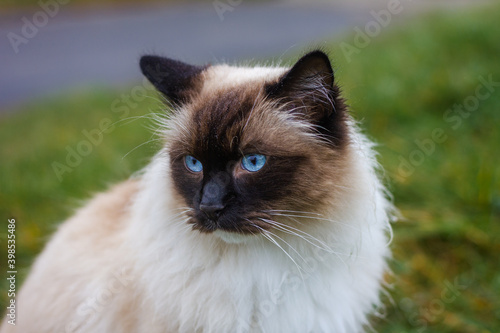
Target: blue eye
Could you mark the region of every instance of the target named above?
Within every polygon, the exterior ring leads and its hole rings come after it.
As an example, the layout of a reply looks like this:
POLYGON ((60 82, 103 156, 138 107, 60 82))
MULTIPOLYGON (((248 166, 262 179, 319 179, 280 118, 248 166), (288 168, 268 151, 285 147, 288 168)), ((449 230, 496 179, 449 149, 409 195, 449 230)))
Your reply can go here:
POLYGON ((193 172, 197 173, 202 171, 203 170, 203 166, 201 162, 193 157, 194 156, 186 155, 185 158, 185 164, 188 169, 193 172))
POLYGON ((248 171, 253 172, 255 172, 261 169, 264 165, 266 161, 266 156, 259 154, 248 154, 243 157, 241 163, 243 168, 248 171))

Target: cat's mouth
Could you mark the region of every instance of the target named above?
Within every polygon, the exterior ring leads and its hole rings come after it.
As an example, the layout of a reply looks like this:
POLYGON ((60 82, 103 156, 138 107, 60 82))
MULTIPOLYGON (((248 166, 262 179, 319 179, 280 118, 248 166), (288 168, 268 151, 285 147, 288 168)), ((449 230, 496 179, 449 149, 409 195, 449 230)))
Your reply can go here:
POLYGON ((263 221, 270 218, 266 215, 260 215, 258 216, 254 215, 247 217, 236 216, 230 213, 222 214, 216 218, 212 217, 210 218, 199 213, 195 213, 190 216, 188 223, 193 225, 193 229, 205 233, 215 233, 223 239, 231 243, 230 239, 239 239, 240 236, 248 237, 254 235, 259 234, 269 229, 269 225, 263 221))

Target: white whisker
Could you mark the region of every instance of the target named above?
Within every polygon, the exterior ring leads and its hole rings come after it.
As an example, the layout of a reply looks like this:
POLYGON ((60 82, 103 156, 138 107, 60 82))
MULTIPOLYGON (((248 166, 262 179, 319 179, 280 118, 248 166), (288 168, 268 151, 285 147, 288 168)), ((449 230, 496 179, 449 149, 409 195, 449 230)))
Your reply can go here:
POLYGON ((306 214, 312 215, 323 216, 323 215, 319 213, 303 211, 285 210, 266 210, 266 212, 283 212, 294 213, 303 214, 308 215, 306 214))
MULTIPOLYGON (((174 220, 180 216, 181 216, 186 213, 192 210, 192 209, 187 207, 187 208, 184 209, 184 210, 177 214, 171 217, 174 220)), ((189 217, 185 217, 188 219, 189 219, 189 217)))
POLYGON ((121 119, 118 120, 106 127, 107 128, 102 129, 100 133, 102 133, 106 131, 116 125, 122 122, 127 122, 124 124, 119 125, 122 126, 127 125, 139 119, 151 119, 156 116, 156 114, 152 112, 147 114, 139 116, 132 116, 121 119))
POLYGON ((272 225, 282 231, 291 235, 299 237, 305 241, 319 249, 320 249, 326 252, 335 255, 347 268, 347 265, 341 256, 347 257, 351 257, 351 254, 347 254, 335 251, 325 243, 317 238, 305 232, 287 225, 278 222, 273 220, 263 219, 263 221, 268 223, 272 225), (296 233, 286 228, 291 228, 303 234, 303 236, 296 233), (320 243, 321 246, 306 238, 309 238, 320 243))
POLYGON ((281 237, 274 233, 268 230, 266 232, 276 237, 283 242, 289 246, 307 265, 307 262, 297 250, 290 244, 281 237))
POLYGON ((297 268, 300 275, 303 281, 303 276, 301 271, 302 269, 288 252, 269 234, 269 231, 265 230, 259 226, 255 224, 252 224, 256 227, 262 231, 262 235, 267 239, 274 244, 285 253, 286 256, 294 263, 297 268))
MULTIPOLYGON (((319 249, 331 254, 335 255, 342 264, 346 267, 348 266, 342 257, 345 257, 349 258, 353 257, 353 253, 344 253, 336 251, 324 242, 317 238, 303 231, 293 227, 277 221, 265 219, 264 221, 272 225, 278 229, 286 233, 299 237, 308 243, 314 246, 319 249), (291 231, 295 230, 296 232, 291 231)), ((358 258, 363 259, 363 257, 357 255, 354 257, 358 258)))
POLYGON ((336 252, 332 249, 330 247, 320 240, 305 232, 295 228, 279 222, 272 220, 266 219, 262 219, 262 221, 266 222, 291 235, 294 235, 301 238, 312 245, 318 248, 326 251, 332 253, 336 252), (317 244, 316 244, 309 239, 311 239, 318 242, 318 243, 324 247, 322 247, 317 244))
POLYGON ((309 216, 303 215, 291 214, 275 213, 271 213, 269 212, 270 215, 287 217, 296 222, 300 224, 302 224, 300 222, 293 218, 295 217, 300 218, 311 219, 321 221, 325 221, 334 223, 343 226, 359 232, 361 231, 357 228, 349 224, 338 221, 331 219, 320 217, 309 216))
POLYGON ((122 160, 124 159, 130 154, 137 149, 143 146, 158 140, 157 138, 150 138, 149 140, 138 145, 132 149, 127 152, 122 158, 122 160))

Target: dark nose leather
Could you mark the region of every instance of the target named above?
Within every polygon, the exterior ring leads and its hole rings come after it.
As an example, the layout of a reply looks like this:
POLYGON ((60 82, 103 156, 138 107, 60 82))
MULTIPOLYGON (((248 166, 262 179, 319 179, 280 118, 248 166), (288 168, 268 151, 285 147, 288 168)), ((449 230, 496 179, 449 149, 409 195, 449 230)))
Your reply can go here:
POLYGON ((199 208, 210 220, 215 221, 219 217, 220 213, 224 208, 224 205, 220 204, 200 204, 199 208))
POLYGON ((225 199, 227 195, 228 191, 227 184, 222 181, 220 177, 212 177, 205 183, 202 191, 202 195, 201 199, 199 203, 199 210, 204 213, 207 218, 213 221, 217 220, 221 212, 225 207, 225 199))

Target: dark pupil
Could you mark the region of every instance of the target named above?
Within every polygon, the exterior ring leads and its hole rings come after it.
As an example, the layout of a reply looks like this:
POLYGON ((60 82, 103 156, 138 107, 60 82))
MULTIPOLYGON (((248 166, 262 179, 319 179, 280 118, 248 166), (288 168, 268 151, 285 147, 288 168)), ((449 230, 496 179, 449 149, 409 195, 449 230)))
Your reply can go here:
POLYGON ((255 166, 257 162, 257 158, 254 156, 253 156, 249 157, 249 159, 250 163, 254 165, 255 166))

